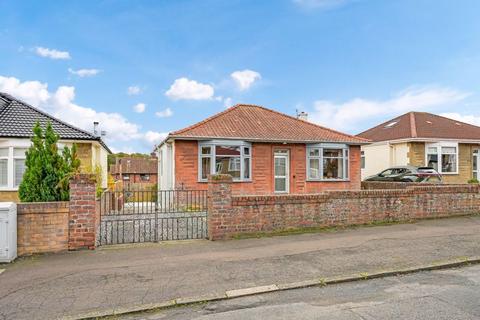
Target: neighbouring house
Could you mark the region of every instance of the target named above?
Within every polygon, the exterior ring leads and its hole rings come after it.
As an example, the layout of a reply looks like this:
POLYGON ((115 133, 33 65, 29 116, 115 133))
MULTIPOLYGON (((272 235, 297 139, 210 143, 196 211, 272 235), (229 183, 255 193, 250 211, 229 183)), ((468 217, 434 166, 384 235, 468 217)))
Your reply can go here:
MULTIPOLYGON (((232 189, 236 194, 313 193, 334 189, 360 189, 360 146, 369 143, 366 139, 342 133, 290 116, 260 106, 240 104, 235 106, 186 128, 172 132, 166 138, 157 148, 159 167, 159 189, 187 189, 202 190, 206 189, 208 176, 212 174, 230 174, 234 181, 232 189)), ((300 117, 305 118, 306 114, 301 112, 300 117)))
POLYGON ((416 166, 428 166, 437 169, 443 176, 446 183, 466 183, 470 179, 478 177, 478 155, 480 144, 480 127, 425 112, 409 112, 379 125, 357 135, 371 140, 372 144, 362 146, 362 179, 380 172, 388 167, 409 165, 416 166))
POLYGON ((117 158, 115 164, 110 166, 110 175, 117 181, 123 181, 124 186, 136 184, 153 184, 157 183, 158 161, 156 157, 143 158, 139 157, 123 157, 121 158, 117 158))
POLYGON ((99 135, 92 134, 64 122, 36 108, 5 93, 0 93, 0 201, 11 201, 18 202, 18 188, 21 182, 25 168, 25 152, 30 147, 33 127, 37 121, 44 127, 50 121, 54 130, 61 137, 58 144, 60 151, 66 146, 71 147, 74 142, 77 146, 78 157, 81 161, 81 171, 86 172, 94 172, 96 167, 100 167, 102 172, 102 187, 107 187, 107 156, 110 151, 99 135))

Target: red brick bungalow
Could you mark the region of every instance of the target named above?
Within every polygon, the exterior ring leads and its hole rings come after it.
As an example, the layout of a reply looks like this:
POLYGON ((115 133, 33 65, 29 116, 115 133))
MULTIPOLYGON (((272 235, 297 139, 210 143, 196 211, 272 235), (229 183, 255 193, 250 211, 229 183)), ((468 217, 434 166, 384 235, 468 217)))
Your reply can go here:
POLYGON ((171 133, 157 148, 159 164, 159 188, 165 190, 179 188, 194 190, 206 190, 208 175, 217 173, 230 174, 234 178, 233 191, 237 194, 310 193, 339 189, 343 190, 360 189, 360 146, 368 143, 368 140, 342 133, 262 107, 253 105, 236 105, 191 126, 171 133))

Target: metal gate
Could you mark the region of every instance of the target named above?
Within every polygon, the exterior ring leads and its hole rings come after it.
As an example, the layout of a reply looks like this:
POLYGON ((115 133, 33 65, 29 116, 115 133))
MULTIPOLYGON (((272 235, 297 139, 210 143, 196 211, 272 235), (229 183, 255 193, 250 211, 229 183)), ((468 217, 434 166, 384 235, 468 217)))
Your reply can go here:
POLYGON ((151 242, 174 240, 199 239, 207 238, 208 233, 207 226, 207 192, 203 190, 163 190, 161 191, 105 191, 102 195, 100 205, 100 223, 98 229, 98 245, 151 242))

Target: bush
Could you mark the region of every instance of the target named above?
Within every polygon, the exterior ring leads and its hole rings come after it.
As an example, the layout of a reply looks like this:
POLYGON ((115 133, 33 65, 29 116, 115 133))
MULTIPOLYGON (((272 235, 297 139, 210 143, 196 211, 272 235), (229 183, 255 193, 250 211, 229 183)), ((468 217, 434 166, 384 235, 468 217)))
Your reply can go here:
POLYGON ((24 174, 22 182, 19 187, 19 197, 22 202, 69 201, 69 179, 79 172, 80 161, 77 157, 75 143, 71 149, 66 146, 60 156, 57 144, 59 137, 54 131, 50 122, 48 123, 44 133, 38 121, 33 128, 32 146, 26 151, 26 170, 24 174))
POLYGON ((469 182, 467 183, 472 184, 479 184, 479 180, 475 178, 473 178, 467 181, 469 182))

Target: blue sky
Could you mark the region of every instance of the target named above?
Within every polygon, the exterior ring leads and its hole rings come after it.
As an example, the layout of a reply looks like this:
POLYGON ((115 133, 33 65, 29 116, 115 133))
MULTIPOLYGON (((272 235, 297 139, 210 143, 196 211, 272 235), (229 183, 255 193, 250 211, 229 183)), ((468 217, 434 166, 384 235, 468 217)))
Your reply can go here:
POLYGON ((103 129, 107 131, 107 143, 116 151, 151 151, 167 132, 187 126, 236 103, 258 104, 293 115, 296 109, 307 111, 311 121, 350 133, 357 133, 380 122, 412 110, 433 112, 480 125, 480 34, 480 1, 414 0, 296 0, 255 1, 243 0, 215 1, 211 0, 145 1, 0 1, 0 91, 6 91, 80 127, 91 130, 93 120, 99 120, 103 129))

